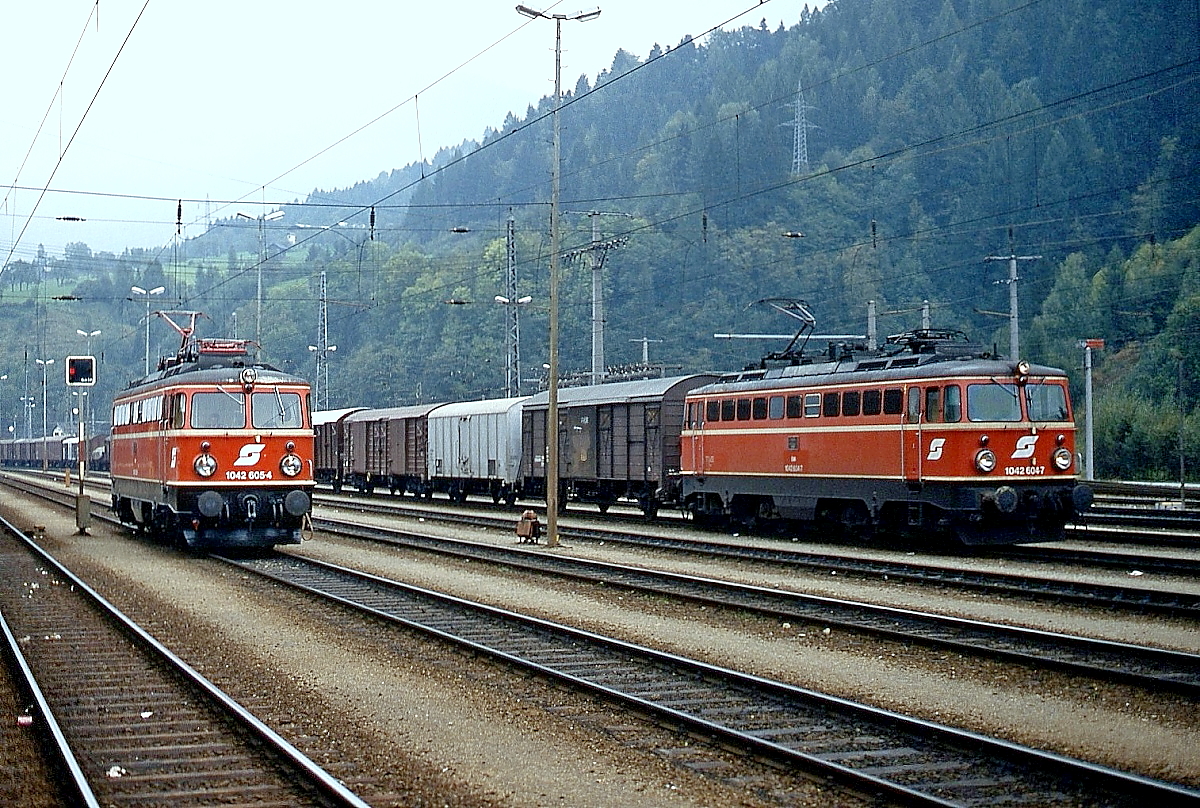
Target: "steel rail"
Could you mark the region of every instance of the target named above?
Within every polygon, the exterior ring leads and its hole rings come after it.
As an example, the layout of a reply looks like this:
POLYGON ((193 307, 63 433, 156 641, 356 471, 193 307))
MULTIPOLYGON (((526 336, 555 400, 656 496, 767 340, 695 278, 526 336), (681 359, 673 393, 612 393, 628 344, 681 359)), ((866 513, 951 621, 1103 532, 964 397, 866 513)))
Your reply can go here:
POLYGON ((445 595, 338 566, 286 554, 264 559, 224 559, 237 567, 363 613, 445 640, 470 650, 616 700, 649 714, 718 738, 741 749, 913 805, 958 806, 1005 799, 1036 802, 1044 806, 1142 806, 1152 799, 1175 805, 1200 804, 1200 791, 1043 751, 643 647, 590 632, 445 595))
POLYGON ((516 548, 363 525, 324 518, 317 521, 323 531, 474 560, 481 560, 529 571, 553 574, 605 585, 617 585, 630 590, 666 594, 695 602, 751 611, 785 620, 816 622, 904 642, 915 642, 956 651, 1050 667, 1103 680, 1125 681, 1144 687, 1170 689, 1193 697, 1200 696, 1200 654, 1093 638, 757 586, 711 578, 560 556, 516 548))
MULTIPOLYGON (((180 658, 37 544, 8 520, 0 516, 0 527, 17 541, 45 571, 44 577, 52 576, 67 585, 54 588, 59 591, 67 591, 94 609, 101 619, 134 644, 136 648, 170 670, 171 675, 182 680, 193 694, 199 694, 222 714, 272 752, 276 762, 285 761, 296 783, 303 782, 320 797, 319 805, 349 808, 368 808, 367 804, 259 719, 180 658)), ((94 774, 89 780, 92 788, 105 781, 94 774)), ((69 726, 63 736, 71 737, 69 726)))

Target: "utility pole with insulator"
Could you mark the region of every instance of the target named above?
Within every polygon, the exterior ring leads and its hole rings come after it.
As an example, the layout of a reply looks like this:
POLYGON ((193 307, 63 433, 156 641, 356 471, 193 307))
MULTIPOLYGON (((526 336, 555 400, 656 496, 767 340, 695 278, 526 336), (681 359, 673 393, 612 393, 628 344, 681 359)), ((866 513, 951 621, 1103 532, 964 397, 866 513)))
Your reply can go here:
POLYGON ((994 283, 1006 283, 1009 287, 1010 359, 1016 361, 1019 357, 1019 324, 1017 283, 1019 279, 1018 270, 1018 261, 1030 261, 1042 259, 1042 255, 1017 256, 1013 247, 1013 231, 1009 228, 1010 254, 1007 256, 989 256, 983 259, 987 262, 998 261, 1009 261, 1009 275, 1007 279, 994 283))

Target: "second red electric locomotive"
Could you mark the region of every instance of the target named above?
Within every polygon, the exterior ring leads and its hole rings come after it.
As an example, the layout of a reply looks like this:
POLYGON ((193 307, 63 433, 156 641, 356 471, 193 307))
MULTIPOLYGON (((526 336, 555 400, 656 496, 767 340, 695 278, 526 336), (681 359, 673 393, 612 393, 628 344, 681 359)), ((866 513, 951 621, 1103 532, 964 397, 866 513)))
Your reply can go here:
POLYGON ((778 519, 834 523, 853 536, 870 535, 875 529, 945 535, 969 545, 1061 538, 1065 522, 1091 503, 1091 490, 1076 479, 1075 432, 1066 376, 1061 370, 997 358, 947 332, 924 330, 891 338, 890 351, 858 356, 849 355, 733 374, 690 393, 682 446, 681 489, 685 508, 698 518, 729 517, 746 524, 778 519))

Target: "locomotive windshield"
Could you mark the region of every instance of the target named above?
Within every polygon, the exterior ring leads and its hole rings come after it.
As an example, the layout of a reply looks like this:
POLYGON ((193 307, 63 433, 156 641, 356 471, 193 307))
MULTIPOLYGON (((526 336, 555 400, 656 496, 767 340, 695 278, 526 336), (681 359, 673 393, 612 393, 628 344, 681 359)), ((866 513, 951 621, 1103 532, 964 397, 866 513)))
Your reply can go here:
POLYGON ((192 407, 190 421, 192 428, 205 429, 228 429, 245 428, 245 396, 242 392, 234 393, 222 391, 213 393, 198 392, 192 395, 192 407))
POLYGON ((297 393, 285 393, 276 390, 269 392, 252 394, 251 400, 252 412, 252 424, 254 428, 262 429, 283 428, 300 428, 303 424, 301 405, 301 396, 297 393))
POLYGON ((1025 387, 1026 405, 1030 421, 1067 421, 1068 413, 1065 388, 1061 385, 1056 383, 1031 383, 1025 387))
POLYGON ((967 412, 970 421, 1021 421, 1021 408, 1015 385, 994 382, 986 384, 974 384, 967 387, 967 412))

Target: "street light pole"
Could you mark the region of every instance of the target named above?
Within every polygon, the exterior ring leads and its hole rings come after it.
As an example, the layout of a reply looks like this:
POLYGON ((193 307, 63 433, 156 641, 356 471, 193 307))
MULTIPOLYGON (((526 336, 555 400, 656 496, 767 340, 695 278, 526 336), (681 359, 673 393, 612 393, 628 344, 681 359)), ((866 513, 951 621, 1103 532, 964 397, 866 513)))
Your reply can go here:
MULTIPOLYGON (((511 397, 520 395, 520 322, 519 307, 532 302, 532 297, 527 295, 515 299, 497 294, 493 301, 506 307, 506 357, 506 396, 511 397)), ((510 290, 514 295, 515 291, 510 290)))
POLYGON ((559 546, 557 521, 559 504, 559 440, 558 434, 559 316, 560 229, 559 220, 560 168, 560 127, 559 114, 561 103, 561 24, 563 20, 589 21, 598 17, 601 13, 599 8, 568 14, 548 14, 517 4, 516 9, 519 13, 532 19, 553 19, 556 27, 555 58, 555 94, 553 112, 553 141, 551 175, 551 227, 549 302, 549 369, 547 431, 547 466, 546 470, 547 546, 559 546))
POLYGON ((48 447, 45 442, 48 432, 47 393, 47 370, 49 365, 53 364, 55 360, 51 358, 46 360, 40 359, 35 359, 36 363, 42 366, 42 394, 43 416, 43 441, 41 449, 42 461, 42 471, 48 470, 48 447))
POLYGON ((150 338, 150 305, 152 296, 161 294, 165 291, 165 287, 159 286, 149 290, 144 289, 138 286, 131 286, 131 291, 135 294, 141 295, 145 301, 146 312, 145 317, 145 353, 144 376, 149 376, 150 338))

